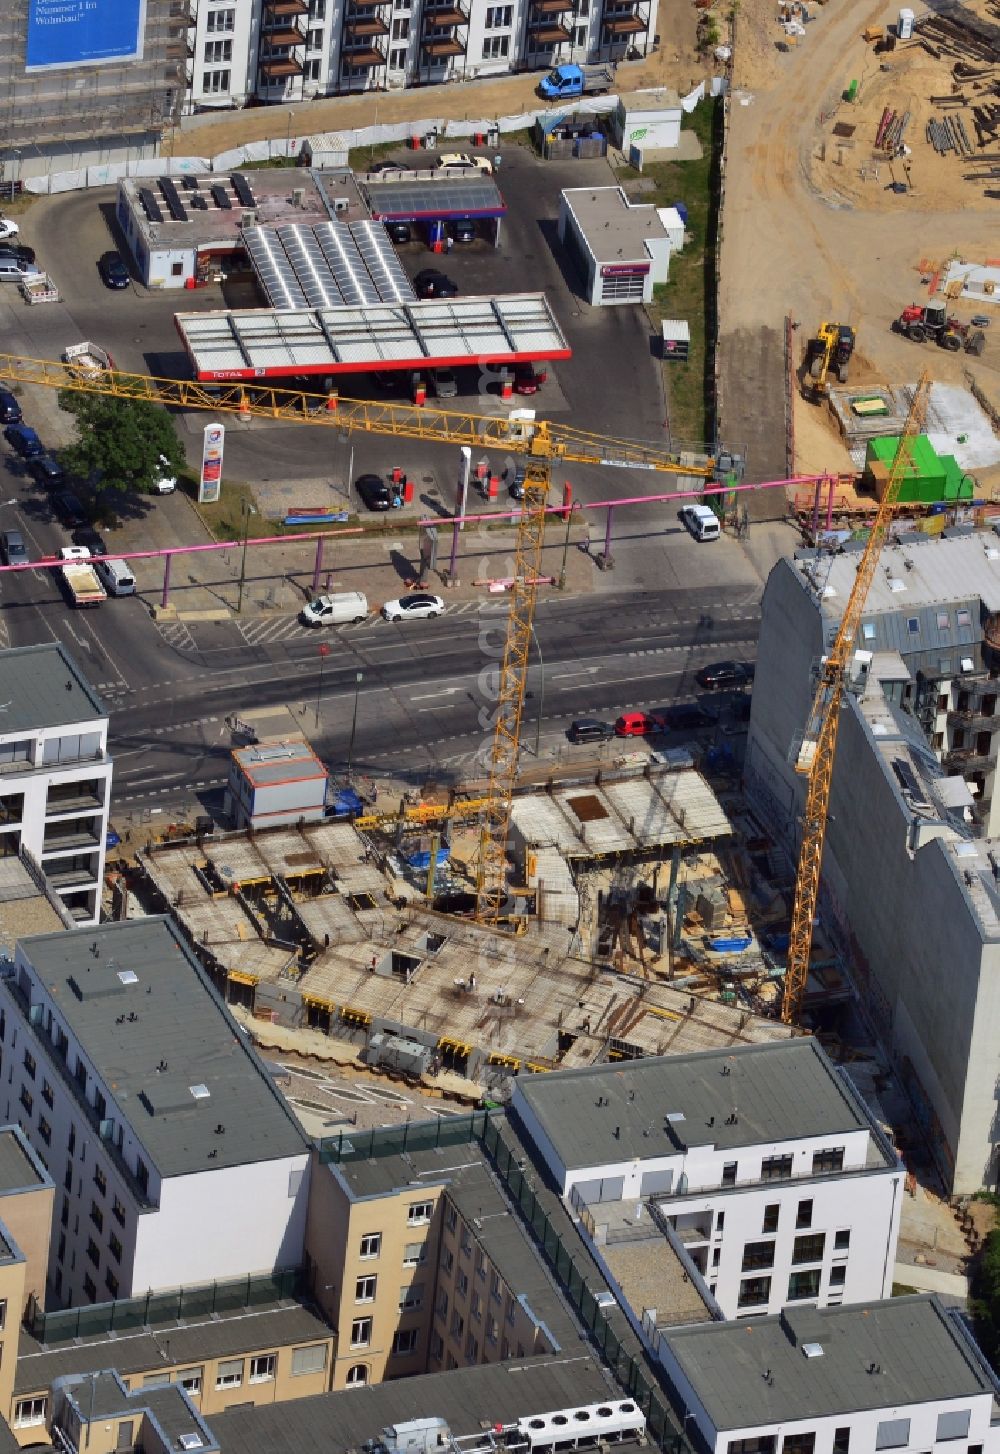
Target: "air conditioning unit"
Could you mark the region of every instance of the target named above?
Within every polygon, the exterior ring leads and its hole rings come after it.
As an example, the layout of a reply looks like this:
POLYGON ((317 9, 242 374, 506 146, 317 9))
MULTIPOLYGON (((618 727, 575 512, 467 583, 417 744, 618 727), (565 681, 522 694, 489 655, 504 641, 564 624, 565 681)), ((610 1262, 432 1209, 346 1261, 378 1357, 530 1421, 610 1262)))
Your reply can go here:
POLYGON ((242 229, 249 228, 257 225, 258 218, 256 210, 248 209, 243 212, 240 223, 242 229))
POLYGON ((302 208, 304 203, 305 193, 304 187, 297 187, 292 190, 291 199, 292 205, 298 208, 302 208))
POLYGON ((334 200, 334 209, 336 214, 341 214, 348 211, 350 204, 350 199, 346 197, 336 197, 334 200))

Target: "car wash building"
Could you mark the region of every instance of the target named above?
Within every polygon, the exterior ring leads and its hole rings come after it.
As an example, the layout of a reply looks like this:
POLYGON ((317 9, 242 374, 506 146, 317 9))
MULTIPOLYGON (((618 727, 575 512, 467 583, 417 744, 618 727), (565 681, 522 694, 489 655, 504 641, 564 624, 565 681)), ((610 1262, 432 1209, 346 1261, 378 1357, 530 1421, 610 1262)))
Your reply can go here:
POLYGON ((372 217, 386 224, 406 224, 434 250, 442 250, 449 231, 457 224, 472 222, 478 236, 498 247, 502 219, 507 209, 496 182, 484 173, 443 176, 438 172, 400 171, 359 177, 358 187, 372 217))
POLYGON ((671 232, 653 204, 632 204, 619 186, 570 188, 562 191, 557 234, 582 274, 584 298, 594 306, 651 302, 655 283, 667 282, 671 249, 671 232))

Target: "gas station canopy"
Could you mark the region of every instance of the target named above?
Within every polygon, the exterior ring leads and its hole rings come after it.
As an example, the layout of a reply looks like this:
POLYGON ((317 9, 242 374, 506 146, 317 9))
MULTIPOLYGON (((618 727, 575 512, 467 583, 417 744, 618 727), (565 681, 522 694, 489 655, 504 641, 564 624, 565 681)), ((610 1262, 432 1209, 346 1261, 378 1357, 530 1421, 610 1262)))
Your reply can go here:
POLYGON ((176 314, 175 323, 198 381, 257 379, 303 375, 324 375, 495 363, 529 362, 570 358, 572 352, 542 292, 307 309, 262 309, 176 314))
POLYGON ((408 221, 455 218, 502 218, 507 209, 496 183, 486 176, 445 178, 411 178, 380 181, 358 179, 358 186, 373 216, 381 220, 408 221))

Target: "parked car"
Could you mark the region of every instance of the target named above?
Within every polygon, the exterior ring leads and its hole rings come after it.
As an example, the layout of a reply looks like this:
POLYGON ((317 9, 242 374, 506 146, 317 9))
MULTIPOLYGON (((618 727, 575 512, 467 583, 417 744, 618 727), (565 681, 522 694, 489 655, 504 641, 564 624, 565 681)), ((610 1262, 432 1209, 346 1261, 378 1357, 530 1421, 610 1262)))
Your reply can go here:
POLYGON ((477 235, 476 222, 472 219, 458 219, 452 225, 452 235, 456 243, 463 244, 468 244, 474 241, 477 235))
POLYGON ((719 539, 721 533, 719 519, 709 507, 698 504, 687 504, 678 511, 679 518, 695 539, 701 542, 710 541, 719 539))
POLYGON ((22 422, 22 412, 17 398, 7 390, 0 389, 0 422, 5 424, 22 422))
POLYGON ((381 476, 374 474, 366 474, 356 478, 355 487, 358 495, 368 510, 375 512, 380 512, 390 509, 392 504, 392 496, 387 484, 381 476))
POLYGON ((665 728, 672 731, 695 731, 711 726, 714 719, 704 709, 692 703, 680 703, 664 708, 656 713, 665 728))
POLYGON ((390 240, 397 245, 409 243, 412 239, 413 234, 410 224, 404 221, 386 221, 384 225, 390 240))
POLYGON ((34 479, 39 483, 47 487, 52 487, 64 483, 66 477, 63 468, 51 454, 44 452, 29 459, 28 467, 34 479))
POLYGON ((63 492, 54 496, 52 500, 53 510, 58 520, 68 529, 74 529, 87 525, 86 517, 82 506, 78 498, 70 492, 63 492))
POLYGON ((89 548, 84 545, 72 545, 60 547, 60 557, 66 561, 72 561, 87 560, 91 558, 91 553, 89 548))
POLYGON ((493 175, 493 165, 487 158, 463 153, 447 153, 439 157, 434 169, 459 172, 478 172, 488 175, 493 175))
POLYGON ((439 398, 453 398, 457 396, 458 390, 457 378, 454 371, 449 368, 440 368, 433 370, 432 379, 435 395, 439 398))
POLYGON ((44 448, 40 439, 34 430, 21 422, 15 422, 7 425, 4 429, 4 437, 18 455, 25 459, 30 459, 43 453, 44 448))
POLYGON ((367 169, 367 175, 378 175, 387 172, 409 169, 408 163, 400 163, 387 158, 371 164, 367 169))
POLYGON ((413 280, 413 284, 419 298, 423 299, 434 298, 448 298, 456 296, 459 292, 458 286, 447 275, 436 269, 429 268, 420 271, 413 280))
POLYGON ((615 727, 611 724, 595 718, 585 718, 575 720, 571 723, 566 735, 571 742, 576 744, 606 740, 615 734, 615 727))
POLYGON ((18 530, 9 530, 0 535, 0 554, 5 564, 12 565, 29 563, 30 559, 23 537, 18 530))
POLYGON ((508 488, 510 498, 516 500, 523 500, 525 492, 526 467, 523 463, 519 463, 515 466, 508 488))
POLYGON ((120 253, 114 250, 108 250, 98 260, 98 269, 102 280, 107 288, 116 290, 128 288, 130 281, 128 269, 120 253))
POLYGON ((4 254, 0 252, 0 282, 11 282, 18 283, 40 279, 44 276, 37 267, 23 259, 11 253, 4 254))
POLYGON ((751 680, 751 670, 743 663, 732 661, 722 661, 703 666, 696 674, 696 680, 704 689, 713 690, 742 686, 751 680))
POLYGON ((397 621, 422 618, 432 618, 440 616, 445 608, 445 603, 439 596, 428 593, 414 593, 385 603, 382 609, 383 618, 387 621, 397 621))
POLYGON ((514 365, 513 373, 514 377, 513 386, 515 392, 521 395, 532 395, 538 392, 547 379, 547 372, 543 370, 538 372, 530 362, 521 362, 514 365))
POLYGON ((171 465, 164 455, 159 455, 159 464, 153 479, 151 488, 154 493, 163 494, 173 493, 177 486, 177 477, 172 471, 171 465))
POLYGON ((303 624, 313 627, 362 622, 368 614, 369 608, 366 596, 360 591, 350 591, 319 596, 308 603, 302 610, 299 617, 303 624))
POLYGON ((11 219, 5 218, 0 218, 0 239, 5 239, 15 237, 19 234, 19 226, 17 222, 11 219))
POLYGON ((101 557, 107 555, 107 546, 103 538, 97 530, 90 524, 86 524, 73 530, 72 537, 75 546, 87 549, 91 557, 101 557))
POLYGON ((661 716, 641 711, 630 711, 619 716, 614 725, 614 735, 621 737, 643 737, 661 733, 664 729, 664 724, 661 716))
POLYGON ((36 263, 36 252, 31 247, 13 242, 0 242, 0 256, 31 264, 36 263))

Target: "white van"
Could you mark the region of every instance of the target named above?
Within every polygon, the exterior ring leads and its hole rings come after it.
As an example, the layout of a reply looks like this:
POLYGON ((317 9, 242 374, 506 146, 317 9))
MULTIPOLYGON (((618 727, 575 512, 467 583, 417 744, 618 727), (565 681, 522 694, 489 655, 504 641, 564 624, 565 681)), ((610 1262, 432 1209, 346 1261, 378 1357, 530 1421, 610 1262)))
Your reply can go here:
POLYGON ((344 592, 319 596, 308 603, 300 613, 299 619, 306 625, 313 627, 328 625, 339 625, 351 622, 357 623, 362 621, 369 615, 369 608, 366 596, 361 592, 344 592))
POLYGON ((719 539, 721 533, 719 519, 709 507, 699 504, 687 504, 679 512, 680 518, 695 539, 701 542, 719 539))
POLYGON ((106 589, 112 596, 122 596, 136 593, 136 581, 127 563, 123 560, 105 557, 95 557, 92 563, 99 578, 106 589))

